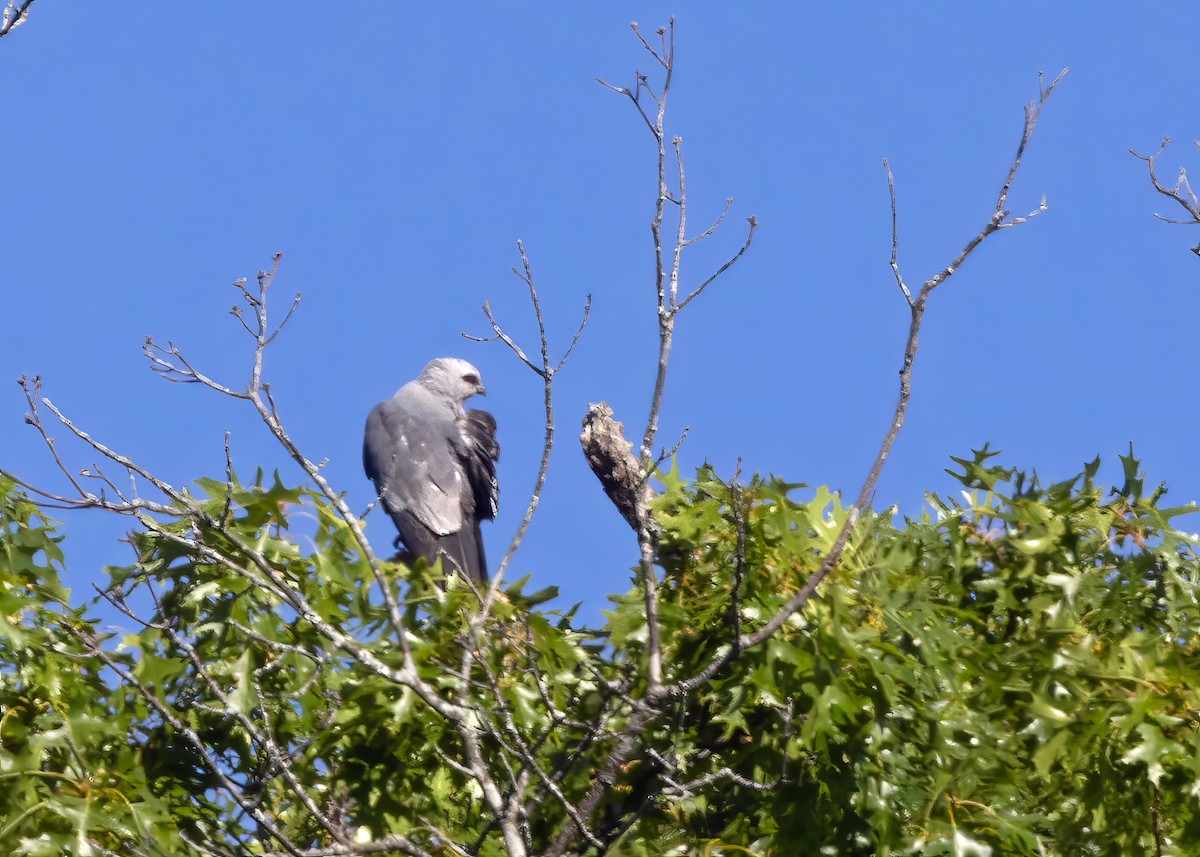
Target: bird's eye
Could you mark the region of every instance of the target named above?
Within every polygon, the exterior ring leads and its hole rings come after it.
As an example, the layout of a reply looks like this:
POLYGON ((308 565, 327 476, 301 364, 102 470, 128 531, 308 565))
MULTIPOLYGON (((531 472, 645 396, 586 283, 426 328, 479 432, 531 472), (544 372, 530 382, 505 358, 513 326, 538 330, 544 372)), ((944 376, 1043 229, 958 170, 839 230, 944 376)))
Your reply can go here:
POLYGON ((479 385, 480 381, 479 377, 473 374, 468 374, 461 377, 467 384, 475 385, 479 385))

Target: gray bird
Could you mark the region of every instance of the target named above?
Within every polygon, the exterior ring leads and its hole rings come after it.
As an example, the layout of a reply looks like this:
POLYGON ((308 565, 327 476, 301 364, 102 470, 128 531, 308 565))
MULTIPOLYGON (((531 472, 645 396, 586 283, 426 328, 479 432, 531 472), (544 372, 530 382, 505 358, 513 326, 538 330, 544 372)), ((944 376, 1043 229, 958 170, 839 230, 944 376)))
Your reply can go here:
POLYGON ((480 521, 495 518, 498 508, 498 486, 494 466, 499 457, 495 417, 482 410, 464 410, 462 402, 474 395, 487 395, 476 367, 458 358, 437 358, 428 363, 416 379, 404 385, 395 396, 375 406, 367 416, 363 453, 364 470, 373 483, 411 558, 423 557, 432 564, 440 555, 447 573, 452 568, 471 580, 486 581, 488 575, 480 531, 480 521))

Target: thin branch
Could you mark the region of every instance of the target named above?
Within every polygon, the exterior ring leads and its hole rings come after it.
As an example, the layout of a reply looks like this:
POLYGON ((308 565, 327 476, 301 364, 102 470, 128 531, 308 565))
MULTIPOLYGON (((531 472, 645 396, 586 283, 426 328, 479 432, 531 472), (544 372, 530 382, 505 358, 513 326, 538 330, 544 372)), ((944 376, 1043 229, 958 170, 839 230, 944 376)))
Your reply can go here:
POLYGON ((676 307, 676 311, 680 310, 701 294, 710 284, 736 263, 749 248, 751 244, 754 232, 758 225, 756 217, 752 216, 746 218, 749 227, 747 237, 744 243, 734 256, 732 257, 690 294, 676 307))
POLYGON ((543 401, 545 414, 543 447, 533 490, 522 519, 494 574, 480 615, 486 617, 504 572, 518 549, 530 525, 546 481, 550 457, 554 442, 555 428, 553 404, 553 378, 562 369, 582 334, 590 315, 591 295, 587 295, 582 320, 562 358, 555 365, 551 365, 548 340, 543 316, 530 262, 522 241, 518 240, 517 245, 522 264, 521 270, 513 268, 513 272, 527 287, 538 330, 540 357, 540 366, 534 363, 523 350, 497 323, 487 301, 483 305, 483 311, 496 336, 487 339, 461 334, 465 338, 475 341, 503 341, 523 363, 540 377, 543 383, 543 401))
POLYGON ((586 826, 577 809, 565 796, 556 782, 539 765, 530 747, 517 728, 510 709, 502 695, 496 677, 484 658, 478 660, 484 669, 495 701, 501 716, 501 722, 505 731, 515 748, 515 753, 521 760, 526 769, 532 771, 543 787, 555 797, 568 815, 579 827, 585 839, 593 846, 600 846, 600 843, 586 826))
POLYGON ((31 382, 26 376, 22 375, 17 382, 22 389, 30 410, 25 415, 24 420, 26 424, 33 426, 40 435, 50 451, 51 455, 59 469, 66 477, 81 496, 89 496, 66 467, 57 452, 54 439, 50 437, 45 430, 38 412, 37 401, 40 397, 41 387, 40 375, 35 375, 31 382))
POLYGON ((733 647, 718 656, 693 676, 663 690, 671 698, 690 693, 708 681, 735 658, 734 651, 758 645, 775 633, 791 616, 806 604, 822 581, 830 574, 840 558, 854 528, 866 508, 893 444, 903 425, 911 394, 912 373, 918 345, 918 336, 929 296, 935 288, 947 280, 982 241, 1002 228, 1007 217, 1003 204, 1041 111, 1056 85, 1066 72, 1065 68, 1052 83, 1042 91, 1039 100, 1025 109, 1025 121, 1017 151, 1001 189, 993 215, 950 264, 924 283, 911 305, 911 317, 900 376, 899 397, 888 429, 856 500, 849 510, 846 520, 826 555, 804 584, 763 626, 739 639, 740 646, 733 647))
POLYGON ((1005 215, 1008 194, 1014 180, 1025 150, 1043 108, 1055 88, 1069 70, 1065 67, 1049 85, 1043 88, 1044 75, 1039 72, 1039 98, 1024 107, 1024 127, 1018 148, 998 197, 993 218, 1001 221, 1005 215))
MULTIPOLYGON (((357 857, 357 855, 378 854, 397 851, 410 857, 433 857, 432 853, 420 847, 406 837, 399 834, 389 834, 379 839, 366 842, 358 842, 335 846, 306 849, 300 853, 300 857, 357 857)), ((287 852, 269 851, 264 853, 264 857, 280 857, 287 852)))
POLYGON ((0 17, 0 37, 5 36, 14 29, 24 23, 28 16, 28 9, 35 0, 23 0, 18 7, 15 0, 9 0, 0 17))
POLYGON ((891 267, 898 286, 902 292, 909 306, 912 307, 913 301, 910 291, 904 282, 898 266, 897 258, 898 248, 897 213, 895 190, 893 175, 887 159, 885 157, 882 162, 887 178, 891 209, 892 236, 891 253, 891 267))
POLYGON ((1155 190, 1161 194, 1177 202, 1188 214, 1191 219, 1183 221, 1173 220, 1158 215, 1154 216, 1164 222, 1181 225, 1192 225, 1200 223, 1200 203, 1187 180, 1186 171, 1181 168, 1176 184, 1173 188, 1168 188, 1159 181, 1155 171, 1156 161, 1170 141, 1170 136, 1164 136, 1159 148, 1153 155, 1145 156, 1139 155, 1131 149, 1128 150, 1132 155, 1147 164, 1150 181, 1155 190))
POLYGON ((779 788, 783 783, 778 780, 767 782, 760 782, 748 779, 728 768, 722 768, 707 775, 686 783, 678 783, 668 780, 668 784, 677 792, 680 798, 684 798, 704 787, 723 780, 728 780, 739 786, 759 791, 773 791, 779 788))
POLYGON ((296 293, 290 306, 284 318, 270 335, 265 339, 264 346, 269 345, 278 335, 291 319, 300 302, 302 297, 301 293, 296 293))
POLYGON ((235 477, 231 457, 229 441, 230 433, 227 429, 224 433, 224 448, 226 463, 226 493, 220 521, 223 527, 227 525, 230 517, 234 493, 235 477))
POLYGON ((678 205, 677 231, 672 254, 671 268, 668 278, 668 312, 671 316, 678 310, 677 298, 682 252, 686 244, 686 227, 687 199, 684 164, 681 151, 682 139, 678 136, 673 136, 672 143, 677 167, 678 205))
MULTIPOLYGON (((664 41, 663 44, 662 53, 655 50, 646 40, 641 34, 638 28, 638 24, 635 20, 630 22, 631 29, 637 38, 648 52, 665 68, 669 70, 671 61, 673 58, 673 17, 672 19, 672 43, 669 49, 664 41)), ((664 28, 661 27, 656 30, 656 34, 663 38, 664 28)))
MULTIPOLYGON (((745 549, 746 537, 745 506, 742 488, 737 481, 740 475, 741 461, 739 456, 736 470, 729 484, 730 506, 734 521, 736 534, 735 561, 731 591, 730 614, 733 628, 734 648, 739 650, 742 634, 742 625, 740 601, 741 589, 745 574, 745 549)), ((734 651, 734 658, 740 657, 740 651, 734 651)))
MULTIPOLYGON (((642 76, 638 75, 637 91, 631 91, 624 87, 613 86, 599 77, 593 78, 602 86, 616 93, 629 97, 653 135, 657 133, 654 125, 641 106, 637 93, 644 85, 642 76)), ((657 97, 656 99, 651 92, 651 96, 657 103, 657 97)))
POLYGON ((563 356, 554 368, 553 372, 558 372, 563 366, 573 351, 581 336, 590 316, 590 308, 592 300, 592 294, 587 292, 586 296, 584 309, 580 324, 563 356))
MULTIPOLYGON (((184 494, 136 464, 130 459, 112 450, 76 426, 47 398, 43 397, 42 402, 70 432, 101 454, 130 471, 136 473, 155 487, 158 491, 185 507, 191 504, 190 499, 184 494)), ((80 491, 86 498, 93 499, 87 492, 80 491)))
POLYGON ((497 334, 493 337, 485 338, 472 336, 465 333, 460 334, 465 338, 471 341, 483 343, 497 341, 503 341, 526 366, 540 375, 543 371, 537 367, 511 337, 502 331, 492 314, 489 302, 485 300, 482 305, 482 310, 489 323, 497 334))
MULTIPOLYGON (((657 161, 657 182, 658 188, 651 228, 655 259, 655 285, 660 343, 656 374, 647 421, 638 459, 646 463, 649 459, 658 427, 658 417, 663 395, 673 332, 672 302, 668 298, 665 282, 667 275, 663 265, 664 248, 661 233, 666 201, 669 197, 666 176, 666 155, 664 141, 665 112, 674 69, 673 56, 669 53, 663 62, 665 70, 662 94, 657 103, 658 108, 654 125, 657 161)), ((679 202, 681 221, 685 216, 686 200, 682 198, 679 202)), ((673 32, 673 17, 670 26, 673 32)), ((682 177, 682 162, 679 166, 682 177)))
MULTIPOLYGON (((107 476, 98 463, 93 462, 90 468, 85 468, 80 471, 81 475, 100 482, 113 492, 122 503, 127 503, 128 501, 121 489, 112 482, 107 476)), ((101 496, 104 496, 102 488, 101 496)))
MULTIPOLYGON (((282 327, 281 323, 272 334, 267 334, 267 292, 277 273, 282 254, 277 253, 272 256, 273 265, 270 271, 260 271, 257 277, 258 295, 253 294, 248 290, 245 278, 235 282, 245 301, 255 312, 255 327, 252 333, 256 340, 250 381, 245 395, 253 405, 260 418, 277 441, 306 474, 347 525, 378 586, 398 645, 404 658, 406 672, 415 677, 416 671, 403 620, 392 585, 364 534, 361 522, 349 507, 341 493, 334 491, 320 472, 320 467, 305 457, 284 429, 268 385, 262 381, 263 356, 266 347, 282 327)), ((431 688, 425 687, 417 694, 427 701, 437 696, 431 688)), ((293 311, 300 298, 298 294, 293 301, 293 311)), ((284 322, 292 316, 290 310, 284 322)))
POLYGON ((730 209, 734 199, 730 197, 726 199, 724 208, 715 222, 706 230, 698 235, 686 240, 683 244, 685 247, 698 242, 710 236, 719 228, 730 209))
POLYGON ((652 469, 657 471, 663 462, 667 460, 675 457, 690 432, 690 426, 685 426, 680 436, 673 446, 668 450, 663 447, 655 461, 652 469))

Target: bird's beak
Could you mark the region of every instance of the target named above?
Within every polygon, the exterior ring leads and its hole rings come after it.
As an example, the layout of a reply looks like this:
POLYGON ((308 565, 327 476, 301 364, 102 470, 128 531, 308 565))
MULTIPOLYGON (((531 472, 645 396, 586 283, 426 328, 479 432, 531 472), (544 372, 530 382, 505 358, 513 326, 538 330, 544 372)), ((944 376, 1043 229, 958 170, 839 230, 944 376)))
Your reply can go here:
POLYGON ((482 385, 477 385, 475 392, 476 394, 482 396, 487 396, 486 388, 482 385))

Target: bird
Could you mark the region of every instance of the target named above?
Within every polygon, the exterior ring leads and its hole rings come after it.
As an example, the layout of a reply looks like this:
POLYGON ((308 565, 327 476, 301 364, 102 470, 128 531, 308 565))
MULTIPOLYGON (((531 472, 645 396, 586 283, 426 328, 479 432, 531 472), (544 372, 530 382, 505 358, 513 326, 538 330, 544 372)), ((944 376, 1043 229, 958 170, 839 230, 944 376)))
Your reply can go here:
POLYGON ((486 583, 488 575, 480 528, 481 521, 496 519, 499 495, 496 468, 500 453, 494 416, 483 410, 464 410, 463 402, 475 395, 487 395, 478 369, 463 359, 442 357, 430 361, 415 379, 402 386, 393 397, 378 404, 368 414, 364 431, 363 463, 366 476, 373 482, 384 508, 394 523, 411 562, 422 557, 431 564, 441 557, 444 571, 455 571, 469 580, 486 583))

